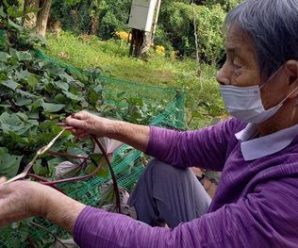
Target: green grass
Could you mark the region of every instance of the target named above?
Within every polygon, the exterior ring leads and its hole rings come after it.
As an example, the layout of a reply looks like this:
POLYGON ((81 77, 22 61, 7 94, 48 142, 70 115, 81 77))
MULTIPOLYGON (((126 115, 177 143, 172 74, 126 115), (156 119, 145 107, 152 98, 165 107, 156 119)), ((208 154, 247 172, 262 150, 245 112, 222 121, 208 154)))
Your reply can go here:
POLYGON ((216 71, 214 67, 205 64, 200 65, 200 75, 198 78, 197 71, 198 66, 195 60, 191 59, 183 59, 183 60, 159 56, 152 51, 147 61, 128 57, 129 46, 126 42, 118 40, 101 41, 98 37, 86 36, 77 36, 73 34, 65 32, 58 36, 52 35, 48 35, 48 47, 45 52, 51 56, 59 59, 83 69, 97 67, 101 69, 104 75, 151 85, 166 86, 175 87, 185 91, 187 95, 186 105, 187 121, 190 128, 195 128, 207 125, 223 114, 223 107, 215 77, 216 71))

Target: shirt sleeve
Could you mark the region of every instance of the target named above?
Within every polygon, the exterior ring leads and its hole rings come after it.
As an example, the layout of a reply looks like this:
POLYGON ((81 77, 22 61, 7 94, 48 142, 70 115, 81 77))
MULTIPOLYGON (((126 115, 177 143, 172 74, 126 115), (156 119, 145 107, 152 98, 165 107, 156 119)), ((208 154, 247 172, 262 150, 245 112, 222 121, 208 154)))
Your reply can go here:
POLYGON ((297 233, 298 219, 298 201, 296 193, 297 191, 297 177, 287 181, 276 181, 262 185, 256 187, 254 192, 232 204, 228 204, 214 212, 206 214, 199 218, 187 223, 181 224, 174 229, 170 229, 157 227, 152 227, 119 214, 109 213, 94 208, 86 207, 79 216, 74 228, 74 238, 78 245, 85 248, 104 247, 110 248, 111 247, 141 247, 155 247, 163 248, 170 247, 195 247, 199 248, 204 247, 212 248, 227 247, 297 247, 298 239, 297 233))
POLYGON ((146 153, 158 159, 159 160, 177 167, 191 167, 195 166, 213 170, 222 170, 225 162, 228 151, 228 147, 237 141, 234 134, 242 128, 238 120, 234 119, 230 119, 210 127, 194 131, 186 131, 182 132, 163 128, 154 127, 150 127, 150 134, 149 141, 146 153))

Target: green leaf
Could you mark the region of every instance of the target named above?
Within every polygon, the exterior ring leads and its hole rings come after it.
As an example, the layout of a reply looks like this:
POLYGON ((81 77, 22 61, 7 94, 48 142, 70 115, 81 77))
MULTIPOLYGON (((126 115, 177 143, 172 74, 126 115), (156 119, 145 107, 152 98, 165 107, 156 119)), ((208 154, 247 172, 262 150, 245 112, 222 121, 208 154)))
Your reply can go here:
POLYGON ((8 80, 6 81, 0 82, 1 85, 5 86, 10 89, 14 91, 20 86, 19 84, 12 80, 8 80))
POLYGON ((33 89, 35 89, 35 88, 38 83, 38 78, 32 73, 31 73, 27 70, 22 70, 18 72, 17 71, 16 76, 18 80, 26 83, 33 89))
POLYGON ((86 170, 85 170, 88 174, 93 172, 96 168, 95 163, 96 165, 100 164, 100 168, 97 174, 98 176, 106 178, 109 174, 109 171, 108 166, 105 159, 104 158, 102 154, 92 154, 91 153, 90 158, 92 161, 92 163, 87 166, 86 170))
POLYGON ((32 54, 31 56, 30 52, 26 51, 18 51, 17 50, 16 55, 19 61, 32 61, 32 54))
POLYGON ((0 62, 2 62, 6 63, 11 56, 7 53, 0 51, 0 62))
POLYGON ((9 19, 8 21, 8 25, 9 27, 14 29, 20 32, 23 30, 23 27, 17 24, 9 19))
POLYGON ((75 101, 81 101, 84 99, 82 97, 71 93, 72 92, 64 91, 63 90, 63 94, 68 98, 75 101))
POLYGON ((70 83, 76 81, 73 77, 68 74, 64 72, 59 73, 58 75, 61 79, 67 81, 65 82, 70 83))
POLYGON ((46 177, 48 175, 49 171, 47 167, 42 165, 41 162, 41 160, 37 160, 33 166, 33 169, 34 173, 40 176, 42 176, 46 177))
POLYGON ((52 84, 57 87, 57 88, 62 89, 62 90, 67 92, 69 89, 69 85, 66 83, 62 81, 53 81, 52 84))
POLYGON ((22 121, 18 114, 10 114, 6 112, 4 112, 0 117, 0 126, 3 132, 7 134, 14 133, 18 135, 21 135, 25 133, 32 127, 38 124, 37 123, 36 121, 22 121))
POLYGON ((56 166, 62 162, 63 162, 63 159, 61 158, 54 158, 47 161, 47 162, 49 170, 49 174, 52 178, 54 176, 55 172, 55 170, 56 166))
POLYGON ((42 103, 42 108, 43 106, 44 111, 52 113, 58 112, 62 110, 65 106, 64 104, 60 104, 48 103, 44 103, 46 102, 42 103))
POLYGON ((8 153, 8 149, 4 147, 0 147, 0 176, 4 176, 10 178, 16 175, 18 172, 20 166, 20 162, 21 162, 23 156, 20 156, 12 155, 8 153))
POLYGON ((35 88, 38 83, 39 82, 37 77, 33 74, 32 73, 28 73, 26 77, 24 79, 28 84, 28 85, 32 87, 32 89, 36 89, 35 88))
POLYGON ((32 100, 26 98, 19 96, 21 97, 16 97, 15 102, 16 105, 21 107, 24 106, 29 106, 32 102, 32 100))
POLYGON ((6 18, 6 15, 3 9, 3 6, 0 6, 0 17, 5 18, 6 18))
POLYGON ((38 97, 39 96, 30 93, 30 92, 19 89, 17 89, 16 92, 17 93, 21 95, 22 96, 33 99, 37 99, 38 97))

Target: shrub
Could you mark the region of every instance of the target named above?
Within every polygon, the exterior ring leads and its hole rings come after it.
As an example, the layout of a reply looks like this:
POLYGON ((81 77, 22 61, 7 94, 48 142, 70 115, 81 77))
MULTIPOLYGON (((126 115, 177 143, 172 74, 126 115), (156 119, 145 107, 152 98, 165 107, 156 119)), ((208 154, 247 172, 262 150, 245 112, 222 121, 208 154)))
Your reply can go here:
POLYGON ((197 31, 199 43, 198 45, 200 50, 199 51, 201 58, 205 61, 209 63, 215 64, 217 60, 219 60, 223 55, 223 45, 224 41, 223 36, 221 30, 223 21, 225 17, 225 13, 223 9, 222 9, 220 5, 214 5, 210 8, 203 6, 197 6, 197 14, 196 19, 197 27, 197 31))
POLYGON ((175 2, 167 7, 161 15, 161 21, 163 28, 168 31, 168 38, 172 41, 174 49, 178 49, 182 56, 191 56, 196 52, 195 49, 196 48, 194 34, 194 22, 197 26, 198 44, 200 57, 203 62, 214 63, 222 57, 223 51, 222 49, 223 41, 221 29, 225 16, 225 11, 219 4, 207 6, 203 5, 192 5, 181 2, 175 2))

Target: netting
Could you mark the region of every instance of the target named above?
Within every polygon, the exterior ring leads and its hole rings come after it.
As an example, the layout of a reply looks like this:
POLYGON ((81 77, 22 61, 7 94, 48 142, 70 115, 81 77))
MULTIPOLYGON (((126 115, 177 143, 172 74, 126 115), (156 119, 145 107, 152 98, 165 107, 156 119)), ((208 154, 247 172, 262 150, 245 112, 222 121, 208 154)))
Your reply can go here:
MULTIPOLYGON (((105 101, 117 101, 117 97, 130 96, 137 96, 147 103, 157 103, 162 106, 161 111, 155 116, 150 119, 148 124, 163 126, 180 129, 184 129, 184 94, 178 91, 174 88, 154 86, 102 76, 100 76, 103 86, 103 95, 105 101)), ((21 247, 51 247, 55 242, 55 236, 61 239, 70 237, 64 230, 49 222, 38 218, 34 218, 20 223, 12 225, 0 231, 0 248, 21 247)), ((117 149, 114 155, 112 165, 116 175, 119 186, 124 188, 130 192, 142 172, 147 159, 142 153, 126 145, 124 145, 117 149)), ((97 207, 101 197, 100 192, 100 187, 111 180, 110 176, 105 177, 96 177, 87 181, 60 185, 59 186, 67 195, 85 204, 92 206, 97 207)), ((84 76, 84 71, 63 62, 47 56, 40 51, 36 51, 36 56, 46 61, 53 63, 62 67, 71 73, 80 76, 84 76)))

